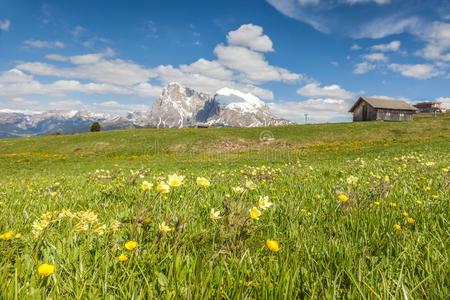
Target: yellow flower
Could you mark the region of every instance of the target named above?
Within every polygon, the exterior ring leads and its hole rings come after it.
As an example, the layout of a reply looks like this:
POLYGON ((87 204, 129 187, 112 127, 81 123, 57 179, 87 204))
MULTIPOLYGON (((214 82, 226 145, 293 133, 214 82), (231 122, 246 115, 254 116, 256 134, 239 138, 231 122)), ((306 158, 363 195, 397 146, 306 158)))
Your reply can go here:
POLYGON ((168 176, 168 185, 172 187, 178 187, 182 185, 183 184, 184 176, 180 176, 176 174, 173 174, 168 176))
POLYGON ((439 198, 439 196, 435 194, 434 194, 433 193, 432 198, 435 200, 439 198))
POLYGON ((261 217, 261 211, 256 207, 254 207, 249 210, 249 212, 250 218, 255 220, 259 220, 260 215, 261 217))
POLYGON ((125 249, 130 250, 128 251, 133 251, 135 250, 137 246, 137 242, 133 240, 131 240, 127 241, 124 245, 125 249))
POLYGON ((270 251, 274 252, 278 252, 280 249, 281 248, 279 242, 275 240, 266 240, 266 246, 270 251))
POLYGON ((407 221, 408 224, 414 224, 415 223, 415 219, 411 217, 408 217, 406 221, 407 221))
POLYGON ((18 233, 16 235, 15 233, 15 238, 18 239, 22 237, 22 234, 18 233))
POLYGON ((206 188, 210 186, 210 181, 207 179, 203 177, 197 177, 196 182, 196 183, 199 188, 206 188))
POLYGON ((318 194, 314 197, 318 200, 322 199, 321 198, 321 195, 319 194, 318 194))
POLYGON ((262 209, 264 210, 271 207, 273 204, 273 203, 269 201, 269 197, 267 196, 260 196, 258 203, 258 206, 262 209))
POLYGON ((343 203, 348 201, 349 197, 347 195, 343 194, 339 194, 338 196, 338 200, 341 202, 343 202, 343 203))
POLYGON ((380 201, 375 201, 374 200, 373 205, 378 206, 380 205, 380 201))
POLYGON ((45 263, 44 263, 38 266, 38 274, 45 277, 51 276, 55 271, 55 266, 51 264, 45 263))
POLYGON ((143 181, 141 185, 141 187, 142 191, 146 192, 150 190, 153 186, 153 184, 148 182, 149 181, 143 181))
POLYGON ((405 210, 402 214, 403 216, 408 217, 408 214, 405 210))
POLYGON ((4 232, 4 233, 0 235, 0 240, 10 240, 14 238, 15 234, 15 232, 13 231, 8 231, 4 232))
POLYGON ((167 226, 165 222, 163 222, 159 225, 159 229, 161 233, 167 233, 173 230, 173 229, 168 226, 167 226))
POLYGON ((400 232, 401 230, 401 225, 399 224, 395 224, 393 227, 393 228, 396 232, 400 232))
POLYGON ((390 206, 394 208, 398 206, 397 205, 395 202, 390 202, 389 205, 390 206))
POLYGON ((391 182, 390 181, 390 179, 388 175, 387 174, 384 178, 384 182, 387 183, 391 182))
POLYGON ((128 256, 126 254, 122 253, 121 253, 118 258, 118 259, 120 262, 124 262, 128 260, 128 256))
POLYGON ((165 194, 169 193, 170 189, 170 186, 168 185, 163 181, 161 182, 157 185, 156 190, 158 193, 165 194))
POLYGON ((210 212, 210 215, 209 216, 211 220, 217 220, 221 218, 220 213, 220 211, 216 211, 213 207, 210 212))
POLYGON ((57 192, 55 191, 51 191, 50 194, 51 197, 55 197, 57 194, 57 192))

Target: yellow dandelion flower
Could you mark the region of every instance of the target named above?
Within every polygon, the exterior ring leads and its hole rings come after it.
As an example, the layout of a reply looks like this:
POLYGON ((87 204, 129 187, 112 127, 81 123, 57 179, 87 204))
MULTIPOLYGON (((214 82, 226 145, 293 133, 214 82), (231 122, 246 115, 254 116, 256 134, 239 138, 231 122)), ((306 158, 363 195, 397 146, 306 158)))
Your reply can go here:
POLYGON ((118 259, 120 262, 124 262, 128 260, 128 256, 126 254, 122 253, 121 253, 118 258, 118 259))
POLYGON ((153 184, 148 182, 149 181, 143 181, 141 185, 141 187, 142 191, 146 192, 150 190, 153 186, 153 184))
POLYGON ((400 232, 401 230, 401 225, 399 224, 395 224, 393 227, 393 228, 396 232, 400 232))
POLYGON ((169 186, 174 187, 178 187, 182 185, 183 184, 184 176, 180 176, 176 174, 173 174, 168 176, 168 180, 167 182, 169 186))
POLYGON ((343 194, 339 194, 338 196, 338 200, 343 203, 348 201, 349 199, 349 197, 347 195, 343 194))
POLYGON ((379 206, 381 204, 380 201, 374 201, 373 204, 375 206, 379 206))
POLYGON ((167 225, 165 224, 167 223, 163 222, 159 224, 159 231, 162 233, 168 233, 172 231, 173 229, 167 225))
POLYGON ((405 217, 408 217, 409 214, 405 211, 403 213, 402 211, 402 215, 405 217))
POLYGON ((4 233, 0 235, 0 240, 10 240, 14 238, 15 234, 15 232, 13 231, 8 231, 4 232, 4 233))
POLYGON ((266 240, 266 247, 272 252, 278 252, 280 249, 281 248, 279 242, 275 240, 266 240))
POLYGON ((256 207, 254 207, 249 210, 249 214, 250 218, 255 220, 259 220, 260 215, 261 217, 261 211, 256 207))
POLYGON ((166 194, 170 192, 170 186, 163 181, 159 183, 156 188, 156 191, 161 194, 166 194))
POLYGON ((42 276, 47 277, 53 275, 55 271, 55 266, 51 264, 45 263, 39 265, 37 270, 39 275, 42 276))
POLYGON ((196 181, 197 187, 202 188, 206 188, 210 186, 210 181, 207 179, 203 177, 197 177, 196 181))
POLYGON ((124 245, 124 248, 130 251, 134 251, 137 247, 137 242, 133 240, 131 240, 127 241, 124 245))
POLYGON ((389 206, 393 208, 397 207, 397 204, 395 202, 391 202, 390 201, 389 206))
POLYGON ((407 223, 410 224, 414 224, 415 223, 415 219, 411 217, 408 217, 406 220, 407 223))

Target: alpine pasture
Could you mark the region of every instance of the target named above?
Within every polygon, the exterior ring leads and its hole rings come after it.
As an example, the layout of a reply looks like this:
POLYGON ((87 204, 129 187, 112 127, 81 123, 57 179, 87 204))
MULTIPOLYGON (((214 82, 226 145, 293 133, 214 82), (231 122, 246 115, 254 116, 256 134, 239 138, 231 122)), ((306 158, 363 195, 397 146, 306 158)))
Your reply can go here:
POLYGON ((145 129, 0 140, 0 286, 2 299, 93 299, 151 299, 156 298, 209 299, 445 299, 450 293, 449 248, 450 152, 450 119, 449 115, 436 118, 422 118, 409 122, 382 122, 231 129, 145 129))

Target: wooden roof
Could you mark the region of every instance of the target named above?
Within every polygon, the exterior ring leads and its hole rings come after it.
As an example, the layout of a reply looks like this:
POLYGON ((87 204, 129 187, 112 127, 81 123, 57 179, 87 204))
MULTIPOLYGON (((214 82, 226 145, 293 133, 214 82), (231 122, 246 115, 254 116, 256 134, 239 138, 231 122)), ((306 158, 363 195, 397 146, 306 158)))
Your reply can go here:
POLYGON ((367 97, 363 96, 365 97, 359 97, 358 99, 348 112, 353 112, 354 110, 361 101, 363 101, 370 105, 372 107, 378 109, 402 110, 407 111, 417 111, 417 108, 414 107, 406 102, 402 100, 392 99, 379 98, 371 97, 367 97))

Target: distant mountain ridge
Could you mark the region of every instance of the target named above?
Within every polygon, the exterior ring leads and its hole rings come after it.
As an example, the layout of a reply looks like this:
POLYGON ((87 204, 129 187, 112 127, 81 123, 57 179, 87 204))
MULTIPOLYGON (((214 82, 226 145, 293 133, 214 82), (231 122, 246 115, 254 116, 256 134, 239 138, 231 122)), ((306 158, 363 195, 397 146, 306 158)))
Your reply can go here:
POLYGON ((28 113, 0 110, 0 138, 5 138, 48 134, 55 133, 75 133, 89 131, 90 125, 94 122, 101 122, 103 130, 150 127, 159 128, 177 128, 203 126, 208 127, 243 127, 274 126, 292 124, 289 120, 274 117, 265 103, 257 97, 251 94, 228 88, 221 88, 214 96, 207 93, 199 92, 176 83, 171 83, 163 89, 161 96, 157 98, 147 111, 137 112, 131 112, 124 116, 113 116, 108 114, 74 110, 68 111, 55 110, 35 113, 28 113))

